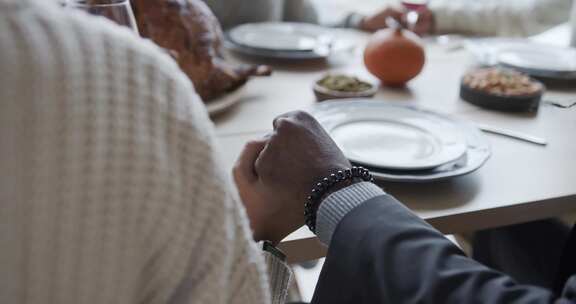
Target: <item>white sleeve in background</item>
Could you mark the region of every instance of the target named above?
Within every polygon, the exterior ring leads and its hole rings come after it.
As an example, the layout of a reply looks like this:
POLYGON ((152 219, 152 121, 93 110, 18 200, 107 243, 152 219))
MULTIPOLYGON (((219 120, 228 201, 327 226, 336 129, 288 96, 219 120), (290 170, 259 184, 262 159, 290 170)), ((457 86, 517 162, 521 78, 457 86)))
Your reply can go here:
POLYGON ((572 0, 451 0, 432 0, 430 7, 435 16, 436 28, 438 33, 460 33, 482 35, 513 36, 526 36, 536 34, 568 20, 570 15, 572 0))

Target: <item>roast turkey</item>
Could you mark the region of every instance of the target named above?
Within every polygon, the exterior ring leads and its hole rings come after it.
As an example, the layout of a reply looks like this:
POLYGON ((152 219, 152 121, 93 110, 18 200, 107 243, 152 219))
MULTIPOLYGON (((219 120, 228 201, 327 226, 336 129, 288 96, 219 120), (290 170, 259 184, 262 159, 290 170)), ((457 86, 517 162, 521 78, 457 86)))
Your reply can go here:
POLYGON ((215 16, 202 0, 131 0, 140 33, 143 37, 150 39, 170 53, 176 60, 184 72, 193 82, 198 93, 204 101, 209 101, 234 90, 245 84, 250 76, 270 74, 269 67, 235 64, 226 61, 223 55, 223 35, 221 27, 215 16))

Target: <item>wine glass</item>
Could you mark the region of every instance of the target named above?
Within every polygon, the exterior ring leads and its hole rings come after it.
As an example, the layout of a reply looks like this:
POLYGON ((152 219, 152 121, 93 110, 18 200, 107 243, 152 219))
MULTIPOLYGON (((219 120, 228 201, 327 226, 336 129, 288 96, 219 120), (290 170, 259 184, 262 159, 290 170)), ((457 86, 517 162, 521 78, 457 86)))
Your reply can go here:
POLYGON ((413 31, 415 29, 420 17, 420 12, 427 8, 429 0, 402 0, 402 4, 408 11, 406 15, 406 20, 408 27, 408 29, 413 31))
POLYGON ((129 28, 139 36, 139 32, 133 11, 129 0, 68 0, 65 5, 67 7, 79 9, 83 10, 91 14, 103 16, 115 22, 120 25, 125 26, 129 28))

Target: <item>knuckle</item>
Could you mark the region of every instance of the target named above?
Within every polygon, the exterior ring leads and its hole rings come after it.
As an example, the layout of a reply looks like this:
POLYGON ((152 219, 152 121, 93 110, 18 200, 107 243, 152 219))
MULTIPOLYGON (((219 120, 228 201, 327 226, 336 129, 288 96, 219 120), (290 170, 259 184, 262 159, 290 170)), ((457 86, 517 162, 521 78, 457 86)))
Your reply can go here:
POLYGON ((276 120, 276 130, 280 131, 280 132, 284 131, 288 129, 292 129, 295 125, 294 121, 290 119, 285 117, 281 117, 276 120))
POLYGON ((310 124, 314 122, 315 120, 309 113, 301 110, 293 111, 277 117, 274 121, 274 127, 281 130, 301 126, 305 126, 310 124))
POLYGON ((260 158, 262 159, 258 159, 255 164, 254 167, 259 176, 265 176, 267 168, 266 161, 264 157, 260 158))

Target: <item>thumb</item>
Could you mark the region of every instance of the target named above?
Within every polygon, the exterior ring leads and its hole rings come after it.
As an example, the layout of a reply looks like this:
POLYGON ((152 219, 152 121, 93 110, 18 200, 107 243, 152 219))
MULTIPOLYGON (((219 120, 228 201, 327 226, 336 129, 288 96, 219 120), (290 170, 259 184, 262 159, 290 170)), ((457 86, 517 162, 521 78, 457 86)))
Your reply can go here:
POLYGON ((244 147, 234 167, 233 171, 233 175, 236 183, 239 184, 247 182, 251 183, 255 181, 258 177, 255 170, 255 164, 256 160, 259 156, 262 151, 266 146, 269 140, 265 139, 260 139, 248 142, 244 147))

